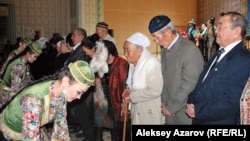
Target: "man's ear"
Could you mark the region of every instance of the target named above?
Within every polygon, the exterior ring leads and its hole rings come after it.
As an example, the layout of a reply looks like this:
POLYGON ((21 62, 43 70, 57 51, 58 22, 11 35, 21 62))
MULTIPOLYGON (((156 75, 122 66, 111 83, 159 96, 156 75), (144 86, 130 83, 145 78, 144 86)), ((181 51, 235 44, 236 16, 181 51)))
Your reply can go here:
POLYGON ((241 34, 242 29, 238 26, 239 27, 235 27, 234 32, 235 33, 238 35, 241 34))

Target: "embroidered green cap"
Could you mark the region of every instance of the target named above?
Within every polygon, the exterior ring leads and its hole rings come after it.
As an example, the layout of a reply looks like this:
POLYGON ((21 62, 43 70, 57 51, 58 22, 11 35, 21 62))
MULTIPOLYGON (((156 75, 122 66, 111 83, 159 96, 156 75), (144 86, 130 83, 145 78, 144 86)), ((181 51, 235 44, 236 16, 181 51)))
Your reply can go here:
POLYGON ((81 83, 81 84, 89 86, 93 85, 95 77, 93 70, 91 68, 87 62, 80 60, 77 61, 69 64, 68 67, 71 73, 77 82, 81 83))
POLYGON ((33 53, 40 54, 42 53, 42 50, 36 42, 33 42, 29 44, 30 47, 33 53))
POLYGON ((32 39, 28 38, 22 38, 22 41, 28 45, 29 45, 33 42, 32 39))

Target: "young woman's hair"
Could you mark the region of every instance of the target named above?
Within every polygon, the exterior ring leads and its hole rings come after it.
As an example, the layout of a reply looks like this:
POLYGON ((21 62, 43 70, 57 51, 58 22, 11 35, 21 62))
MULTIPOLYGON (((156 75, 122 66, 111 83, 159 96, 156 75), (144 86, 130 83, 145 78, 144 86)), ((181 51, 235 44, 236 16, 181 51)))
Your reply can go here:
POLYGON ((93 41, 91 42, 95 44, 97 40, 98 41, 100 39, 97 33, 95 33, 87 37, 90 41, 93 41))
POLYGON ((89 49, 91 49, 95 47, 95 45, 92 41, 87 38, 88 39, 85 39, 82 41, 80 46, 83 46, 89 49))
POLYGON ((74 46, 73 41, 71 38, 71 37, 73 33, 68 33, 66 37, 66 43, 70 43, 69 44, 72 48, 74 46))
POLYGON ((116 47, 114 43, 108 40, 103 40, 103 42, 108 51, 108 54, 110 54, 116 57, 118 56, 118 52, 116 47))

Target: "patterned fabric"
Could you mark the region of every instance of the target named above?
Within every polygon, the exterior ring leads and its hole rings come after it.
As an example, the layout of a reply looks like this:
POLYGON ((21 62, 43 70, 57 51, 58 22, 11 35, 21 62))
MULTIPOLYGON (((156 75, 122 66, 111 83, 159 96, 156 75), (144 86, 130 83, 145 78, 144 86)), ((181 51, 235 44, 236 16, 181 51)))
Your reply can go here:
POLYGON ((5 103, 8 101, 14 96, 13 94, 17 93, 20 89, 27 85, 27 84, 33 80, 34 80, 30 70, 30 67, 28 63, 23 62, 21 57, 20 57, 10 63, 7 67, 1 82, 1 85, 5 86, 10 88, 10 92, 7 91, 2 93, 1 92, 0 99, 1 100, 0 105, 6 104, 5 103), (13 93, 10 93, 11 92, 13 93))
POLYGON ((240 114, 241 121, 241 125, 250 125, 250 76, 246 84, 242 94, 240 105, 240 110, 241 116, 240 114))
POLYGON ((95 87, 95 91, 93 95, 94 95, 94 122, 95 126, 100 127, 113 128, 113 124, 111 114, 109 114, 110 110, 109 112, 110 105, 108 103, 107 98, 109 94, 108 85, 104 83, 101 84, 95 87))
MULTIPOLYGON (((109 77, 109 88, 111 100, 113 110, 115 119, 117 121, 123 121, 123 119, 121 116, 121 112, 122 106, 121 108, 122 98, 122 93, 126 87, 126 80, 127 78, 129 65, 127 61, 121 57, 120 58, 119 56, 115 58, 110 68, 109 77)), ((129 118, 130 120, 130 116, 126 116, 129 118)))
POLYGON ((36 140, 47 141, 51 140, 70 141, 69 137, 68 126, 66 118, 67 113, 66 110, 66 105, 67 103, 64 97, 55 98, 51 92, 49 92, 49 88, 54 83, 51 81, 40 83, 32 86, 22 91, 15 98, 6 108, 0 116, 0 129, 6 137, 16 140, 27 140, 31 141, 36 140), (46 129, 45 131, 43 125, 54 122, 53 127, 52 133, 46 133, 46 129), (14 111, 14 114, 9 114, 14 111), (50 138, 49 140, 44 138, 50 138))
MULTIPOLYGON (((127 61, 121 57, 117 56, 119 57, 116 57, 111 65, 109 65, 109 73, 104 75, 104 77, 102 81, 102 86, 100 86, 102 89, 103 93, 99 93, 99 99, 103 99, 104 100, 95 101, 94 106, 95 104, 95 125, 98 127, 107 127, 111 128, 113 126, 112 124, 116 121, 123 121, 123 117, 121 115, 122 106, 121 108, 122 100, 122 93, 126 87, 126 82, 129 65, 127 61)), ((130 119, 130 115, 128 115, 126 119, 130 119)), ((98 96, 95 93, 94 96, 98 96)))

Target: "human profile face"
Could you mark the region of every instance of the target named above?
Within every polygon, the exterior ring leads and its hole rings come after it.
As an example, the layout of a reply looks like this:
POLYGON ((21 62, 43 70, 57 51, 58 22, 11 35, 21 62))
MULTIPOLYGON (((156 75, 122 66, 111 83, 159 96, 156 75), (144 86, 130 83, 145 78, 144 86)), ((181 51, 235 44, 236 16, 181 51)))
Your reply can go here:
POLYGON ((236 40, 236 32, 235 32, 237 27, 233 29, 232 28, 231 17, 230 15, 226 15, 221 17, 220 16, 216 30, 216 32, 215 30, 217 36, 216 37, 216 41, 221 47, 225 47, 230 44, 236 40))
POLYGON ((75 45, 79 43, 84 39, 83 35, 79 34, 77 30, 74 30, 74 31, 71 38, 73 42, 74 46, 75 45))
POLYGON ((85 47, 87 46, 82 46, 82 49, 86 54, 87 55, 91 57, 93 57, 93 56, 95 52, 95 47, 91 48, 85 47))
POLYGON ((151 34, 151 36, 152 36, 155 43, 165 48, 166 48, 170 45, 173 40, 172 34, 170 30, 171 29, 167 29, 164 31, 157 31, 151 34))
POLYGON ((123 46, 124 51, 124 55, 129 63, 131 63, 135 65, 136 65, 140 57, 140 55, 142 51, 142 47, 138 47, 131 43, 127 41, 126 40, 123 46))
POLYGON ((34 63, 32 62, 36 61, 39 56, 39 54, 33 53, 29 53, 28 51, 28 62, 30 63, 34 63))
POLYGON ((96 27, 96 33, 100 38, 104 36, 104 31, 105 29, 101 27, 96 27))
POLYGON ((114 57, 111 53, 110 55, 109 53, 107 63, 110 64, 112 64, 114 62, 115 56, 114 57))
POLYGON ((87 85, 81 84, 75 81, 73 82, 70 83, 72 84, 69 84, 66 91, 66 96, 65 94, 66 98, 67 103, 68 102, 72 102, 73 100, 80 99, 83 94, 87 91, 89 87, 87 85))

